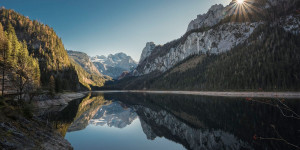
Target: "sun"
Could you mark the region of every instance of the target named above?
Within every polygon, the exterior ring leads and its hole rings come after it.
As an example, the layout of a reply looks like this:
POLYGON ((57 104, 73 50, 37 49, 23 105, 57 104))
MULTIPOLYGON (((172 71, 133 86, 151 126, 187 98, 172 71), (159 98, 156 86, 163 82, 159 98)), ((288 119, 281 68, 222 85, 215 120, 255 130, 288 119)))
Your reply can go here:
POLYGON ((243 4, 244 2, 244 0, 237 0, 237 4, 243 4))

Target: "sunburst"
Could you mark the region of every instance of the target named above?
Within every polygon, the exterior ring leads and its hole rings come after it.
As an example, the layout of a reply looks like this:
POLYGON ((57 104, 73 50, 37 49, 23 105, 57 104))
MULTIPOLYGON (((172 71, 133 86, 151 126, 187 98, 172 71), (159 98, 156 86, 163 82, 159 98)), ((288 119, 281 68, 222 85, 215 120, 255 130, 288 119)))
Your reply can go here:
POLYGON ((239 4, 243 4, 244 2, 244 0, 237 0, 237 2, 235 3, 239 4))
POLYGON ((250 19, 249 15, 254 15, 254 13, 259 13, 262 11, 257 7, 255 7, 252 2, 256 0, 235 0, 235 2, 231 4, 228 8, 227 13, 230 16, 232 16, 231 21, 250 21, 250 19))

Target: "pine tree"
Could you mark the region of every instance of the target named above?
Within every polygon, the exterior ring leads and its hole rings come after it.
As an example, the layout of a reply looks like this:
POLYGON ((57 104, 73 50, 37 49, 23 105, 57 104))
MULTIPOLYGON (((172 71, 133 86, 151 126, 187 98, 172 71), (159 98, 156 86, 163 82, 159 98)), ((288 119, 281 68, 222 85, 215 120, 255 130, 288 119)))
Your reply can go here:
POLYGON ((2 77, 2 96, 4 96, 4 90, 5 82, 4 84, 5 80, 3 79, 5 79, 5 75, 6 71, 8 68, 8 56, 10 55, 9 52, 7 48, 7 41, 5 32, 4 32, 2 24, 0 22, 0 47, 1 61, 2 77))

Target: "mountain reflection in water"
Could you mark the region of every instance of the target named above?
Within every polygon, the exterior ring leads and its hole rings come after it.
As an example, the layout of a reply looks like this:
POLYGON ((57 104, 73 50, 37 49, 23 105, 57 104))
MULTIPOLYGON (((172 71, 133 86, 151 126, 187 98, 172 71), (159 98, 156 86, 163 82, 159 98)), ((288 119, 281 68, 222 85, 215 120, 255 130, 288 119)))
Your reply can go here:
POLYGON ((133 109, 127 107, 120 102, 114 102, 109 105, 103 106, 101 107, 90 121, 90 124, 103 126, 107 124, 109 127, 113 127, 122 128, 126 127, 126 126, 131 124, 137 117, 137 115, 133 109))
MULTIPOLYGON (((98 93, 94 92, 89 94, 86 98, 73 101, 63 110, 47 117, 51 119, 53 124, 62 135, 66 135, 66 139, 69 140, 75 149, 93 148, 112 149, 189 149, 197 150, 200 149, 292 149, 294 148, 282 142, 267 140, 257 140, 253 139, 254 135, 265 137, 277 137, 276 131, 289 142, 297 144, 299 140, 299 120, 287 118, 282 115, 278 108, 258 102, 248 101, 243 98, 233 98, 162 94, 144 94, 122 93, 98 93), (275 132, 271 126, 277 127, 275 132), (87 139, 84 143, 81 139, 87 139), (112 143, 124 143, 118 145, 112 143)), ((299 114, 299 100, 287 100, 286 104, 288 105, 299 114)))

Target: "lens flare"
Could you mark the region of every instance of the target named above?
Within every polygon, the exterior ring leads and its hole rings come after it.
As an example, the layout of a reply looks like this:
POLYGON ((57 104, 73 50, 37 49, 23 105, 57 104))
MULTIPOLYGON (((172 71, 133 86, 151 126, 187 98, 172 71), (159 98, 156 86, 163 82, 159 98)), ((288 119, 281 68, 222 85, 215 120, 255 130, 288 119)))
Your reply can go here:
POLYGON ((231 22, 249 22, 253 21, 259 17, 258 14, 261 16, 264 15, 264 14, 260 7, 257 7, 259 1, 262 1, 260 0, 234 0, 234 3, 231 3, 226 9, 226 14, 231 18, 229 18, 231 22))
POLYGON ((243 4, 244 2, 244 0, 237 0, 238 5, 239 4, 243 4))

